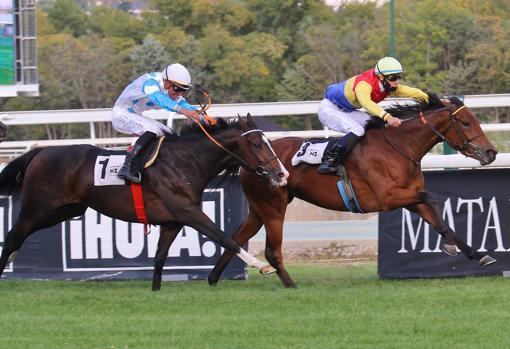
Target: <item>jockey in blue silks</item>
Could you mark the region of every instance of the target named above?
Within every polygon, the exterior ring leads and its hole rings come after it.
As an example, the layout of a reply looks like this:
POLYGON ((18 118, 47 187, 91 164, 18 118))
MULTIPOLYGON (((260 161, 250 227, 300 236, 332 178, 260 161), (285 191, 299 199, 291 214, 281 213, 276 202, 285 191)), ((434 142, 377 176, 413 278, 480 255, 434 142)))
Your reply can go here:
POLYGON ((141 176, 139 171, 132 171, 134 160, 144 147, 156 138, 167 133, 172 133, 172 130, 165 125, 151 118, 141 115, 145 111, 155 109, 163 109, 182 114, 191 119, 196 120, 202 118, 196 108, 187 102, 183 95, 192 85, 191 76, 187 69, 179 63, 168 65, 162 72, 145 73, 127 86, 117 100, 113 108, 112 121, 113 128, 119 132, 127 134, 140 136, 127 154, 124 164, 118 173, 118 177, 130 182, 141 182, 141 176))

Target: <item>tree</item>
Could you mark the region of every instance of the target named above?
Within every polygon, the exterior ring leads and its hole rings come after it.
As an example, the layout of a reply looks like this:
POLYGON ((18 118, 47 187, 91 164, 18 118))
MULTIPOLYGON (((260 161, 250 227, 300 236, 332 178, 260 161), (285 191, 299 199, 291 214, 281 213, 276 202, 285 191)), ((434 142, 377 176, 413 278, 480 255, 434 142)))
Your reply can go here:
POLYGON ((76 4, 73 0, 56 0, 53 5, 48 11, 48 17, 55 28, 59 31, 69 33, 76 37, 83 35, 87 32, 88 26, 88 20, 86 15, 76 4))
POLYGON ((170 55, 166 52, 164 48, 154 35, 150 34, 145 37, 142 45, 135 47, 131 55, 131 58, 133 62, 133 77, 136 77, 144 73, 152 71, 161 71, 172 62, 170 55))
POLYGON ((104 37, 117 37, 132 38, 137 42, 141 42, 144 36, 144 29, 142 21, 136 17, 120 10, 104 6, 96 6, 92 12, 89 19, 90 25, 93 31, 104 37))

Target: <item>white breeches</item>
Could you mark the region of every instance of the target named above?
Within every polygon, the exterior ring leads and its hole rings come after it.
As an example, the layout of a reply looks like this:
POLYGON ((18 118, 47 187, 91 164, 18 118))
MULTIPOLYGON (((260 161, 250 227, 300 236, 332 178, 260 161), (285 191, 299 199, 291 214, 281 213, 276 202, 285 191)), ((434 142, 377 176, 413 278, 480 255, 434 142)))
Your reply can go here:
POLYGON ((131 113, 125 109, 120 107, 114 107, 112 114, 112 124, 114 129, 119 132, 126 134, 139 136, 148 131, 152 132, 160 136, 164 135, 165 132, 172 133, 171 129, 157 120, 137 114, 131 113))
POLYGON ((332 130, 346 134, 351 132, 358 136, 363 136, 365 132, 365 125, 371 118, 371 116, 363 111, 355 110, 351 112, 346 112, 327 99, 323 99, 320 104, 318 110, 318 117, 322 124, 332 130))

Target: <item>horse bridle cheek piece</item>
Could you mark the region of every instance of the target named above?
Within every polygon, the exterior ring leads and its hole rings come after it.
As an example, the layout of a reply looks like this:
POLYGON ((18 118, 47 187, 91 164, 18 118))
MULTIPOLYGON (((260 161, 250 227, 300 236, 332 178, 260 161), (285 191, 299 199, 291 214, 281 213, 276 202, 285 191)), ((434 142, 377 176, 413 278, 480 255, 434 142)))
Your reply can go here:
MULTIPOLYGON (((267 177, 269 176, 269 172, 266 170, 264 166, 270 162, 276 159, 278 159, 278 157, 275 153, 274 156, 267 160, 257 165, 256 169, 254 170, 244 161, 249 169, 254 172, 258 175, 260 176, 267 177)), ((262 130, 260 129, 254 129, 242 133, 240 136, 243 137, 247 135, 255 132, 259 132, 263 134, 264 134, 262 130)))
POLYGON ((438 136, 452 148, 463 153, 468 156, 473 156, 478 153, 481 153, 478 145, 472 143, 472 141, 484 135, 483 133, 475 136, 470 139, 465 139, 459 129, 458 122, 459 120, 456 116, 457 113, 467 107, 464 105, 449 113, 451 122, 448 128, 444 133, 445 135, 449 130, 452 124, 453 125, 456 133, 462 144, 458 145, 453 142, 440 133, 431 126, 429 126, 438 136))
MULTIPOLYGON (((468 156, 473 156, 478 153, 482 153, 477 145, 472 143, 472 141, 484 135, 483 133, 466 140, 461 133, 457 124, 459 120, 456 116, 457 113, 467 107, 464 105, 451 112, 450 107, 446 107, 436 110, 435 112, 441 111, 443 109, 449 111, 450 123, 446 131, 442 134, 429 123, 426 117, 427 115, 420 111, 419 116, 414 119, 419 118, 423 124, 427 125, 442 141, 447 143, 452 148, 463 153, 468 156), (458 137, 463 143, 459 146, 451 141, 444 136, 449 130, 452 125, 453 125, 458 137), (474 149, 471 152, 470 149, 474 149)), ((420 166, 420 162, 415 160, 406 154, 389 139, 384 129, 383 129, 385 138, 389 142, 391 146, 406 158, 412 162, 417 166, 420 166)), ((411 119, 409 119, 404 121, 410 121, 411 119)))

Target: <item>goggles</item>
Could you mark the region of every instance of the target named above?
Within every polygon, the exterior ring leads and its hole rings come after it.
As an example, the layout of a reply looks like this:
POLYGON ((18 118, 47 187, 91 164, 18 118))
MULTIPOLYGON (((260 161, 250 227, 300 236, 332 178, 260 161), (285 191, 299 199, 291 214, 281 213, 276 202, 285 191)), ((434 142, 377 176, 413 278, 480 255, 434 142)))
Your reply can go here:
POLYGON ((177 83, 173 81, 169 81, 171 82, 171 86, 174 92, 178 93, 182 93, 188 90, 189 88, 189 86, 187 85, 182 85, 177 83))
POLYGON ((403 79, 402 78, 402 74, 389 74, 384 76, 386 80, 393 82, 399 80, 403 79))

